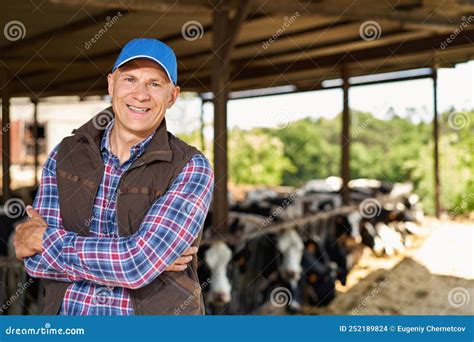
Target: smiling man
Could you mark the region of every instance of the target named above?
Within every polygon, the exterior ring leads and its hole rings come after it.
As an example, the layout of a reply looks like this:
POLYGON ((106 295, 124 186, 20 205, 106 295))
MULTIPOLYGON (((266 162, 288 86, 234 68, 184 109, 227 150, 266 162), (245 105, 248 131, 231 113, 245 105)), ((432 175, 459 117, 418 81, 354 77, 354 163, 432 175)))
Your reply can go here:
POLYGON ((33 206, 27 208, 29 220, 17 228, 14 242, 18 259, 23 259, 28 273, 34 277, 44 278, 46 293, 44 313, 50 315, 93 315, 174 314, 178 307, 181 314, 204 314, 197 272, 196 252, 201 238, 203 223, 209 208, 213 187, 213 173, 209 161, 197 150, 166 131, 165 113, 176 102, 180 89, 177 85, 177 63, 173 49, 156 39, 134 39, 123 48, 108 78, 108 90, 112 100, 112 107, 100 113, 63 140, 51 153, 43 168, 41 184, 33 206))

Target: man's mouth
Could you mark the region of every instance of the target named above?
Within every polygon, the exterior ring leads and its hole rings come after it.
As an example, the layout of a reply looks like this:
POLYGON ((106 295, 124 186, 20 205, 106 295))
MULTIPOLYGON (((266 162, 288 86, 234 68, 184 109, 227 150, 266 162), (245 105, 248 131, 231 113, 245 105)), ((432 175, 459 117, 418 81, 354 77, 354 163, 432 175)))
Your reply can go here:
POLYGON ((126 106, 132 111, 136 113, 142 114, 147 112, 151 109, 149 108, 142 108, 129 105, 126 106))

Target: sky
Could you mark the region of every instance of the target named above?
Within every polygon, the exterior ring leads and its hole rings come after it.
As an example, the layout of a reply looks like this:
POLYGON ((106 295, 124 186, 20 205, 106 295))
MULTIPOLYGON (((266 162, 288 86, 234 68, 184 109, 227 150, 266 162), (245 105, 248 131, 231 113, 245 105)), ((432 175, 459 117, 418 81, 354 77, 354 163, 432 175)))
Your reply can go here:
MULTIPOLYGON (((228 128, 238 127, 244 129, 248 129, 256 127, 278 127, 292 121, 308 117, 316 118, 323 117, 332 118, 342 111, 342 90, 338 89, 271 96, 249 99, 231 100, 228 104, 228 128)), ((398 115, 404 117, 408 115, 416 122, 420 120, 431 121, 433 113, 433 91, 431 78, 411 81, 397 82, 375 85, 354 87, 350 89, 349 98, 351 109, 370 112, 379 118, 387 118, 387 112, 391 106, 398 115)), ((444 68, 438 70, 438 108, 440 113, 453 107, 458 110, 468 110, 474 108, 474 60, 467 63, 458 64, 455 68, 444 68)), ((200 101, 195 99, 181 102, 167 115, 171 131, 182 132, 190 131, 199 127, 200 101)), ((205 120, 208 126, 207 133, 212 133, 212 103, 204 105, 205 120)))

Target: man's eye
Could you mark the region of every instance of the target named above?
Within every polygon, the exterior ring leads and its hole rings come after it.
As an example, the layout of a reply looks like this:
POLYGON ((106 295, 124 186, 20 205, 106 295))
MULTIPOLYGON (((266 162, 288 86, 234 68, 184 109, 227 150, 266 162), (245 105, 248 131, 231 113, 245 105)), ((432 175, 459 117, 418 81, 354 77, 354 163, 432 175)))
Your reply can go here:
POLYGON ((128 82, 133 83, 134 81, 135 80, 131 77, 127 77, 124 79, 128 82))
POLYGON ((152 82, 151 85, 151 86, 155 88, 160 87, 160 84, 156 82, 152 82))

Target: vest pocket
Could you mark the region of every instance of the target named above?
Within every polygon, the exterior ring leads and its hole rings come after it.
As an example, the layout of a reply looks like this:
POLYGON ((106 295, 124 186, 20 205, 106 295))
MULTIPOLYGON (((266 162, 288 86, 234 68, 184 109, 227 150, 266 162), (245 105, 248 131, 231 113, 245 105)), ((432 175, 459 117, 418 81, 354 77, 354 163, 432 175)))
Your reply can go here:
POLYGON ((202 302, 199 282, 195 281, 187 275, 186 271, 182 272, 166 272, 162 274, 150 284, 142 288, 134 290, 135 297, 137 306, 139 306, 139 312, 144 314, 159 315, 196 315, 201 314, 201 310, 202 302))

